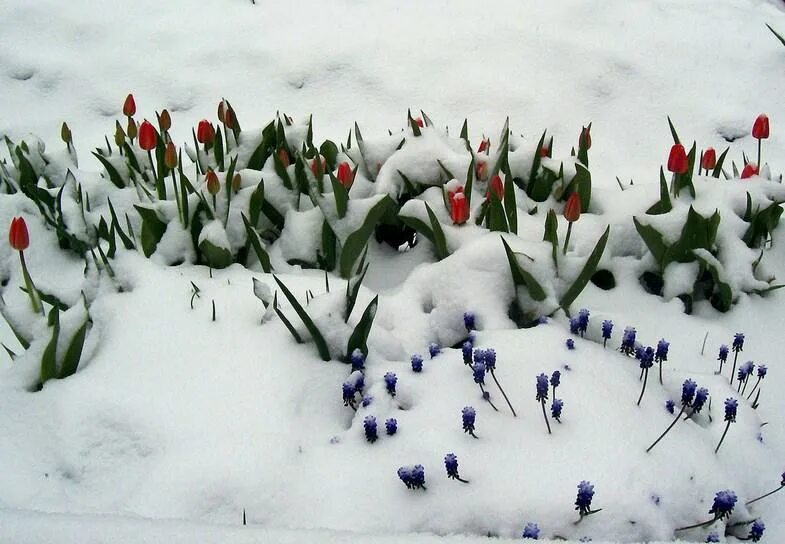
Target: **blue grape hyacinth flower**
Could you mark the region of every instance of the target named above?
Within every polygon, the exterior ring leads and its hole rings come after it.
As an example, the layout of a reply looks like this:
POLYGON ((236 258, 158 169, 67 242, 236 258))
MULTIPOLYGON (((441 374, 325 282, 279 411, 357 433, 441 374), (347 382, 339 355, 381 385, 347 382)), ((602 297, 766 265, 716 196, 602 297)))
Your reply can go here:
POLYGON ((580 333, 580 325, 579 321, 577 317, 576 317, 569 319, 569 323, 570 333, 575 335, 579 335, 580 333))
POLYGON ((486 368, 483 362, 476 362, 472 366, 473 376, 474 382, 484 386, 484 381, 486 372, 486 368))
POLYGON ((496 368, 496 353, 495 349, 491 348, 487 348, 484 352, 484 356, 483 361, 487 372, 493 372, 496 368))
POLYGON ((549 384, 549 380, 547 374, 542 373, 536 377, 536 400, 543 402, 548 399, 549 384))
POLYGON ((366 358, 362 351, 358 348, 352 352, 350 356, 350 360, 351 366, 353 371, 363 371, 365 368, 365 362, 366 358))
POLYGON ((560 419, 562 414, 562 411, 564 403, 561 399, 554 398, 551 405, 551 415, 557 422, 561 423, 560 419))
POLYGON ((697 383, 690 379, 688 379, 683 382, 682 390, 682 394, 681 401, 683 406, 690 406, 694 399, 697 387, 697 383))
POLYGON ((720 542, 718 533, 714 532, 712 532, 707 535, 705 542, 708 543, 718 543, 720 542))
POLYGON ((385 386, 388 392, 392 397, 396 397, 396 387, 398 378, 396 374, 392 372, 387 372, 384 377, 385 386))
POLYGON ((692 413, 696 414, 700 412, 703 407, 708 399, 709 395, 708 388, 702 387, 697 389, 692 405, 692 413))
POLYGON ((429 351, 430 358, 432 359, 436 357, 436 356, 440 354, 442 349, 440 345, 436 343, 430 343, 428 347, 429 351))
POLYGON ((754 542, 758 542, 762 537, 765 530, 765 524, 760 520, 755 520, 751 526, 750 531, 748 535, 748 539, 754 542))
POLYGON ((373 397, 369 395, 364 395, 362 398, 361 403, 362 407, 368 407, 373 401, 373 397))
POLYGON ((754 374, 755 365, 753 361, 748 361, 740 366, 737 376, 739 382, 737 391, 743 395, 745 393, 747 384, 750 377, 754 374))
POLYGON ((559 370, 556 370, 552 372, 550 379, 550 384, 553 390, 553 394, 555 395, 556 388, 560 385, 560 380, 561 374, 559 370))
POLYGON ((565 342, 565 346, 566 346, 568 350, 574 350, 575 348, 574 340, 572 338, 568 338, 565 342))
POLYGON ((474 434, 475 428, 476 416, 476 412, 474 408, 470 406, 467 406, 462 409, 462 420, 463 430, 471 436, 475 438, 479 438, 474 434))
POLYGON ((344 406, 349 406, 354 407, 355 391, 353 384, 345 382, 342 385, 342 394, 344 406))
POLYGON ((386 434, 390 436, 397 434, 397 420, 394 418, 388 418, 385 423, 386 434))
POLYGON ((721 345, 719 349, 718 358, 719 363, 719 367, 718 374, 722 374, 722 368, 724 364, 727 360, 729 349, 727 345, 721 345))
POLYGON ((710 514, 714 514, 714 520, 720 520, 730 517, 737 501, 737 496, 732 490, 723 490, 716 493, 712 507, 709 511, 710 514))
POLYGON ((577 317, 578 323, 578 331, 581 337, 584 336, 588 329, 590 313, 589 310, 584 308, 580 310, 577 317))
POLYGON ((467 331, 471 331, 476 329, 476 318, 474 312, 464 312, 463 317, 464 325, 467 331))
POLYGON ((399 468, 397 472, 398 476, 408 489, 425 489, 425 475, 423 466, 418 464, 413 466, 403 466, 399 468))
MULTIPOLYGON (((653 365, 655 354, 655 350, 650 346, 647 347, 642 349, 641 348, 639 358, 643 383, 637 404, 639 407, 645 392, 648 378, 649 370, 653 365)), ((638 356, 637 352, 635 356, 638 356)))
POLYGON ((665 407, 667 411, 671 414, 675 414, 675 404, 673 400, 669 399, 665 402, 665 407))
MULTIPOLYGON (((757 380, 749 395, 746 397, 748 401, 755 393, 758 389, 762 380, 766 377, 767 373, 767 365, 759 365, 757 369, 757 380)), ((753 407, 756 407, 757 403, 757 396, 753 403, 753 407)))
POLYGON ((472 354, 473 344, 467 340, 467 341, 463 342, 461 347, 462 351, 462 355, 464 364, 469 365, 472 363, 472 354))
POLYGON ((759 365, 758 368, 757 374, 758 378, 762 379, 766 377, 767 371, 767 366, 765 365, 759 365))
POLYGON ((743 348, 745 339, 745 335, 742 333, 736 333, 733 340, 732 344, 732 348, 734 352, 738 352, 743 351, 743 348))
POLYGON ((522 535, 522 538, 527 539, 531 539, 538 540, 539 535, 540 531, 536 523, 529 522, 524 528, 522 535))
POLYGON ((364 431, 367 442, 374 443, 378 439, 377 422, 375 416, 369 415, 364 418, 363 423, 364 431))
POLYGON ((620 350, 623 353, 628 356, 634 355, 635 351, 636 336, 637 334, 635 327, 626 327, 623 334, 622 339, 620 350))
POLYGON ((738 404, 738 401, 729 397, 725 402, 725 421, 730 422, 735 422, 736 420, 738 404))
POLYGON ((660 339, 657 344, 655 356, 654 357, 657 362, 668 361, 669 342, 664 339, 660 339))
POLYGON ((448 478, 457 480, 464 483, 469 483, 468 481, 460 477, 458 470, 458 460, 457 456, 453 453, 447 453, 444 458, 444 463, 448 478))
POLYGON ((410 360, 411 362, 411 367, 414 373, 418 373, 422 372, 423 368, 423 357, 417 354, 412 355, 410 360))
POLYGON ((588 515, 598 512, 601 509, 593 510, 591 508, 591 504, 595 493, 593 485, 589 482, 584 480, 579 483, 577 497, 575 503, 575 510, 578 510, 581 519, 588 515))
POLYGON ((611 320, 604 320, 601 329, 603 341, 603 347, 605 348, 608 340, 611 339, 613 324, 611 320))

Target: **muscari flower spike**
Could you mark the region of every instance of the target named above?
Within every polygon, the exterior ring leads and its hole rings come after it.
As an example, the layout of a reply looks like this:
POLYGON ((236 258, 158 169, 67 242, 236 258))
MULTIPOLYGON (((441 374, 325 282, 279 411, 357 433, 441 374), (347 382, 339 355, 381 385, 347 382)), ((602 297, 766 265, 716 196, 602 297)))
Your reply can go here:
POLYGON ((683 406, 690 406, 694 399, 697 387, 697 383, 690 379, 688 379, 683 382, 682 392, 682 396, 681 401, 683 406))
POLYGON ((367 407, 372 403, 373 399, 373 397, 369 395, 364 395, 362 398, 361 403, 362 407, 367 407))
POLYGON ((556 370, 552 373, 550 380, 550 384, 554 390, 560 385, 560 378, 561 374, 560 371, 556 370))
POLYGON ((540 531, 536 523, 529 522, 525 527, 522 534, 522 538, 527 539, 531 539, 538 540, 539 535, 540 531))
POLYGON ((720 542, 718 533, 714 532, 712 532, 707 535, 705 542, 708 543, 718 543, 720 542))
POLYGON ((390 418, 385 421, 385 424, 386 434, 390 436, 396 434, 397 430, 397 420, 394 418, 390 418))
POLYGON ((635 354, 636 330, 634 327, 626 327, 623 334, 620 350, 624 354, 629 356, 635 354))
POLYGON ((536 400, 543 402, 547 400, 548 398, 549 383, 548 376, 543 373, 538 375, 536 379, 536 400))
POLYGON ((580 323, 578 317, 574 317, 569 320, 569 323, 570 333, 575 335, 579 335, 580 333, 580 323))
POLYGON ((654 357, 656 362, 662 362, 668 360, 669 343, 663 339, 660 339, 657 344, 656 351, 654 357))
POLYGON ((699 413, 707 401, 709 396, 709 392, 707 388, 703 387, 697 389, 692 405, 693 413, 699 413))
POLYGON ((721 345, 719 349, 718 359, 721 363, 725 363, 727 360, 729 349, 727 345, 721 345))
POLYGON ((472 365, 473 377, 475 382, 482 386, 485 382, 484 381, 486 372, 486 368, 484 363, 480 362, 476 362, 472 365))
POLYGON ((740 383, 745 380, 753 373, 755 365, 752 361, 748 361, 740 366, 737 373, 737 379, 740 383))
POLYGON ((462 345, 462 352, 463 360, 464 364, 469 365, 472 363, 472 350, 473 346, 471 342, 465 341, 462 345))
POLYGON ((475 430, 476 412, 474 408, 469 406, 467 406, 462 409, 462 423, 464 432, 469 433, 472 437, 477 438, 474 433, 475 430))
POLYGON ((725 421, 729 422, 735 422, 737 414, 738 402, 737 400, 731 398, 727 398, 725 402, 725 421))
POLYGON ((578 491, 575 503, 575 510, 578 510, 581 518, 592 513, 591 504, 594 494, 594 487, 589 481, 581 481, 578 485, 578 491))
POLYGON ((365 356, 361 350, 357 347, 352 353, 350 357, 351 366, 353 371, 361 371, 365 369, 365 356))
POLYGON ((344 404, 344 406, 353 406, 354 401, 355 391, 353 384, 345 382, 342 385, 342 393, 344 404))
POLYGON ((411 355, 411 367, 414 373, 418 373, 422 372, 423 368, 423 357, 417 354, 411 355))
POLYGON ((588 309, 580 309, 577 317, 578 323, 578 332, 582 338, 588 330, 589 319, 590 313, 588 309))
POLYGON ((434 358, 441 353, 441 347, 439 344, 435 343, 431 343, 428 347, 429 351, 429 354, 432 360, 434 358))
POLYGON ((674 414, 675 410, 675 404, 673 400, 668 399, 665 403, 665 407, 666 409, 670 414, 674 414))
POLYGON ((605 347, 612 334, 613 324, 611 320, 604 320, 602 324, 602 329, 603 347, 605 347))
POLYGON ((575 348, 574 340, 572 338, 568 338, 565 342, 565 346, 570 350, 574 350, 575 348))
POLYGON ((561 399, 554 398, 551 405, 551 412, 552 416, 557 422, 561 423, 560 418, 561 418, 562 410, 564 403, 561 399))
POLYGON ((757 372, 757 376, 760 380, 761 379, 765 378, 767 373, 767 366, 765 365, 759 365, 758 368, 757 372))
POLYGON ((712 507, 709 511, 710 514, 714 514, 715 520, 721 520, 727 517, 729 518, 737 501, 737 496, 732 490, 724 490, 716 493, 712 507))
POLYGON ((424 467, 419 464, 413 466, 410 473, 412 485, 414 489, 420 488, 421 489, 425 489, 425 474, 424 467))
POLYGON ((484 357, 483 361, 487 372, 492 372, 496 369, 496 354, 495 349, 489 348, 484 351, 484 357))
POLYGON ((384 376, 385 387, 390 395, 394 397, 396 396, 396 386, 398 378, 395 373, 391 372, 387 372, 384 376))
POLYGON ((733 340, 732 344, 732 348, 734 352, 739 352, 743 351, 743 348, 745 337, 744 333, 736 333, 733 340))
POLYGON ((645 369, 652 368, 655 356, 655 350, 651 346, 647 346, 647 347, 641 350, 640 359, 640 368, 645 369))
POLYGON ((750 531, 748 535, 748 539, 754 542, 758 542, 762 537, 765 530, 765 524, 759 520, 755 520, 751 526, 750 531))
POLYGON ((364 418, 363 423, 365 436, 368 442, 373 443, 378 439, 377 424, 376 417, 369 415, 364 418))
POLYGON ((464 325, 468 332, 476 329, 476 323, 475 314, 472 312, 464 312, 463 317, 464 325))
POLYGON ((361 393, 364 388, 365 384, 365 376, 361 371, 355 370, 350 375, 347 380, 347 382, 352 384, 355 390, 361 393))

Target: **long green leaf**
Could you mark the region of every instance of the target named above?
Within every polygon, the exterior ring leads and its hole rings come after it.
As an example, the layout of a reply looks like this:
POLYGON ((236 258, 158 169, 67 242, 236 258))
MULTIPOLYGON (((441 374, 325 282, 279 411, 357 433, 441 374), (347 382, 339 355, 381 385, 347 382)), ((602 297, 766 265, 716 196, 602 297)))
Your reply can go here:
POLYGON ((437 256, 440 261, 450 255, 449 254, 444 233, 440 223, 434 212, 426 202, 425 204, 426 210, 429 217, 431 227, 431 231, 433 235, 433 241, 437 256))
POLYGON ((154 253, 157 246, 166 231, 167 224, 159 218, 156 212, 151 208, 139 205, 134 206, 142 218, 141 241, 142 249, 145 256, 148 257, 154 253))
POLYGON ((50 379, 57 378, 57 363, 56 354, 60 331, 59 310, 55 305, 50 311, 48 317, 48 322, 52 329, 52 336, 43 353, 41 359, 40 380, 41 386, 50 379))
POLYGON ((668 248, 661 233, 651 226, 640 223, 637 218, 633 217, 633 221, 636 229, 651 253, 660 268, 661 273, 667 264, 666 259, 668 248))
POLYGON ((543 288, 532 275, 520 266, 515 255, 503 237, 501 239, 507 256, 512 278, 515 286, 522 286, 526 288, 532 299, 539 302, 546 299, 546 294, 543 288))
POLYGON ((543 240, 549 242, 552 247, 552 259, 555 269, 558 270, 558 252, 559 248, 558 235, 558 220, 555 211, 551 209, 548 212, 546 216, 543 240))
POLYGON ((360 320, 349 338, 347 346, 347 356, 351 355, 355 349, 359 349, 366 357, 368 353, 367 340, 375 317, 378 305, 378 294, 369 304, 366 308, 360 320))
POLYGON ((355 306, 362 282, 369 268, 369 265, 365 265, 361 270, 359 274, 347 280, 347 289, 345 315, 345 321, 347 323, 355 306))
POLYGON ((505 173, 504 190, 504 207, 508 226, 510 232, 517 234, 517 205, 514 184, 512 180, 512 176, 508 173, 505 173))
POLYGON ((343 219, 347 212, 348 207, 349 195, 347 190, 334 175, 330 171, 329 176, 331 183, 336 206, 336 210, 339 218, 343 219))
POLYGON ((255 229, 251 225, 248 219, 244 213, 241 213, 241 217, 243 221, 245 228, 248 240, 256 255, 265 273, 270 273, 272 268, 269 256, 262 244, 261 239, 255 229))
POLYGON ((277 291, 274 295, 273 304, 273 308, 276 313, 286 327, 292 335, 298 345, 304 342, 301 337, 297 331, 279 307, 277 301, 277 291))
POLYGON ((279 286, 282 292, 292 306, 311 335, 320 356, 324 361, 329 361, 331 358, 327 344, 323 336, 318 328, 296 298, 281 280, 277 276, 273 275, 274 279, 279 286))
POLYGON ((62 362, 60 373, 58 377, 62 379, 66 378, 76 373, 81 357, 86 336, 87 329, 89 322, 89 314, 83 323, 73 336, 69 344, 62 362))
POLYGON ((122 177, 112 163, 104 157, 98 153, 92 152, 93 156, 95 156, 102 164, 106 170, 109 176, 110 181, 118 188, 125 188, 125 182, 122 177))
POLYGON ((610 231, 610 226, 608 226, 605 231, 596 244, 579 275, 565 294, 560 301, 560 305, 565 311, 569 313, 569 308, 572 303, 584 289, 595 272, 606 246, 610 231))
POLYGON ((369 239, 380 220, 394 204, 393 200, 388 196, 384 196, 368 213, 361 227, 349 235, 344 243, 343 250, 340 257, 340 265, 339 265, 341 277, 346 278, 351 277, 355 263, 365 248, 369 239))

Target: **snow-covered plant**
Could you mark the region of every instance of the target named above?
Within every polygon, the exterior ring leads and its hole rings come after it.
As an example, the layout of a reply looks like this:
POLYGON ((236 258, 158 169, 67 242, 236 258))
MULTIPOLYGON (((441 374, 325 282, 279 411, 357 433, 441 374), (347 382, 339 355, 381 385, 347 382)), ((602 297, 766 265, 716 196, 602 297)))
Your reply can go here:
POLYGON ((698 401, 698 406, 696 412, 700 410, 708 397, 708 391, 703 388, 700 391, 700 395, 697 394, 698 388, 696 382, 690 379, 683 381, 682 389, 681 402, 682 408, 668 427, 655 441, 646 451, 647 453, 651 451, 678 422, 687 409, 691 407, 694 409, 696 398, 698 401))
POLYGON ((417 354, 412 355, 410 360, 411 364, 412 371, 416 373, 422 372, 423 368, 423 357, 417 354))
POLYGON ((586 516, 594 514, 602 510, 603 509, 591 509, 591 504, 595 493, 594 486, 590 482, 583 480, 578 485, 578 491, 575 503, 575 508, 579 513, 580 518, 576 523, 582 521, 586 516))
POLYGON ((532 522, 530 522, 525 525, 521 538, 528 539, 538 540, 540 530, 537 524, 532 522))
POLYGON ((745 506, 749 506, 752 504, 770 496, 784 489, 785 489, 785 472, 783 472, 780 477, 781 479, 779 487, 756 498, 746 502, 745 506))
POLYGON ((425 474, 424 467, 418 464, 411 466, 403 466, 398 469, 397 473, 402 482, 403 482, 409 490, 421 489, 425 490, 425 474))
POLYGON ((721 490, 716 493, 714 499, 712 506, 708 513, 713 514, 713 519, 692 525, 675 529, 678 532, 706 526, 730 517, 737 502, 737 495, 732 490, 721 490))
POLYGON ((543 415, 549 435, 551 434, 551 430, 546 410, 546 401, 548 400, 549 382, 548 376, 543 373, 536 377, 536 399, 541 405, 543 415))

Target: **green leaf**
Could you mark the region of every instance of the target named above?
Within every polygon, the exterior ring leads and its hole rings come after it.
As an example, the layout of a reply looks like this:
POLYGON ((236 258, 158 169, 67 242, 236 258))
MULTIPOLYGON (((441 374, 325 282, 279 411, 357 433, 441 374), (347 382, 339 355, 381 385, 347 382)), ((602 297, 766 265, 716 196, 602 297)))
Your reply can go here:
POLYGON ((486 220, 486 225, 489 230, 497 232, 509 232, 509 228, 506 213, 504 207, 498 197, 491 191, 489 196, 486 220))
POLYGON ((565 311, 569 313, 569 308, 573 301, 576 299, 586 286, 595 272, 606 246, 610 231, 610 226, 608 226, 605 231, 596 244, 579 275, 567 291, 562 297, 560 301, 560 305, 565 311))
POLYGON ((217 165, 219 171, 223 172, 225 168, 224 159, 223 138, 220 125, 219 127, 218 125, 212 147, 217 165))
MULTIPOLYGON (((579 135, 579 146, 577 154, 577 159, 584 167, 588 168, 589 164, 588 155, 589 150, 587 146, 583 145, 582 139, 579 135)), ((590 133, 591 129, 592 123, 589 123, 588 127, 582 127, 582 133, 584 129, 590 133)), ((552 143, 554 138, 551 138, 551 144, 548 149, 552 152, 553 148, 552 143)), ((588 211, 586 210, 582 210, 583 212, 588 211)))
POLYGON ((722 153, 718 159, 714 169, 711 175, 716 178, 719 178, 722 171, 722 167, 730 147, 727 147, 722 153))
POLYGON ((261 209, 262 213, 266 216, 279 232, 283 230, 285 222, 284 216, 265 198, 262 203, 261 209))
POLYGON ((503 237, 501 238, 508 260, 513 281, 516 287, 522 286, 526 288, 532 299, 539 302, 545 300, 546 294, 544 290, 534 277, 520 266, 515 255, 503 237))
POLYGON ((415 137, 417 137, 421 136, 421 130, 418 124, 413 119, 411 114, 411 110, 408 110, 407 115, 408 119, 408 123, 412 130, 415 137))
POLYGON ((301 337, 297 331, 279 307, 277 301, 277 291, 274 296, 273 303, 273 308, 276 313, 286 327, 292 335, 296 342, 296 343, 300 344, 304 342, 301 337))
MULTIPOLYGON (((754 214, 749 226, 742 239, 751 248, 756 248, 761 246, 772 232, 776 229, 783 211, 782 203, 774 202, 770 205, 754 214)), ((748 199, 748 207, 750 203, 748 199)))
POLYGON ((130 250, 135 248, 135 245, 132 239, 124 232, 120 226, 115 210, 112 204, 110 199, 107 198, 108 205, 109 207, 112 220, 112 226, 120 237, 125 249, 130 250))
POLYGON ((714 263, 702 257, 700 253, 694 253, 693 255, 710 274, 714 282, 716 291, 711 297, 711 303, 718 311, 727 312, 732 306, 733 295, 732 290, 729 284, 721 280, 721 275, 724 275, 724 271, 714 263))
POLYGON ((57 378, 57 363, 56 354, 58 341, 60 332, 59 311, 58 306, 53 306, 48 315, 48 323, 52 330, 52 336, 43 353, 41 359, 40 382, 42 386, 49 379, 57 378))
POLYGON ((573 180, 576 184, 578 194, 580 198, 582 213, 588 213, 590 204, 592 192, 592 184, 590 171, 583 165, 579 163, 576 163, 576 174, 573 180))
POLYGON ((347 280, 346 308, 345 309, 345 322, 347 323, 355 306, 362 282, 369 268, 369 264, 361 267, 359 274, 347 280))
POLYGON ((470 145, 468 139, 468 126, 467 119, 465 119, 462 126, 459 137, 465 141, 467 146, 469 146, 470 145))
POLYGON ((200 251, 205 258, 207 263, 211 268, 220 269, 225 268, 232 264, 233 260, 232 253, 226 248, 217 246, 205 238, 198 246, 200 251))
POLYGON ((254 226, 258 225, 259 218, 263 208, 265 190, 263 178, 261 179, 251 195, 249 201, 249 209, 250 223, 254 226))
POLYGON ((542 147, 545 140, 547 131, 544 131, 541 136, 536 148, 533 159, 532 165, 529 176, 529 187, 534 183, 538 176, 538 172, 541 164, 541 159, 539 151, 542 147))
POLYGON ((423 236, 435 245, 434 235, 430 227, 423 221, 418 218, 410 216, 398 215, 399 219, 407 226, 413 229, 423 236))
POLYGON ((274 153, 275 147, 276 131, 274 122, 270 122, 262 131, 262 140, 249 159, 246 168, 256 170, 261 170, 269 157, 274 153))
POLYGON ((674 261, 682 263, 693 262, 695 258, 692 250, 701 248, 711 252, 713 247, 720 218, 719 212, 716 211, 710 218, 705 218, 696 212, 691 205, 685 223, 682 229, 679 240, 669 248, 667 255, 667 262, 674 261))
POLYGON ((500 139, 501 145, 500 143, 499 153, 495 164, 490 173, 490 179, 501 171, 502 172, 509 173, 508 153, 509 155, 509 118, 507 118, 504 125, 500 139))
POLYGON ((275 172, 282 181, 284 187, 290 190, 294 188, 290 177, 278 154, 278 153, 273 154, 274 168, 275 172))
POLYGON ((337 166, 337 162, 338 148, 335 143, 329 140, 325 140, 321 145, 319 151, 322 156, 325 157, 328 167, 330 171, 334 170, 337 166))
MULTIPOLYGON (((17 339, 19 343, 22 347, 25 350, 29 348, 31 339, 26 338, 15 325, 13 321, 10 317, 7 310, 7 306, 0 295, 0 315, 2 315, 9 327, 11 331, 17 339)), ((41 294, 39 290, 39 295, 41 294)))
POLYGON ((780 42, 782 44, 785 46, 785 38, 771 27, 768 23, 765 23, 766 26, 774 35, 780 42))
POLYGON ((678 136, 675 128, 669 116, 667 118, 670 130, 675 144, 679 144, 681 143, 678 136))
POLYGON ((667 213, 672 210, 672 205, 666 179, 664 174, 664 170, 660 166, 660 200, 649 208, 646 212, 647 215, 657 215, 667 213))
POLYGON ((322 258, 323 260, 322 265, 325 270, 334 270, 337 262, 337 250, 338 240, 334 232, 327 221, 324 219, 322 227, 322 249, 323 253, 322 258))
POLYGON ((349 195, 347 190, 334 175, 330 171, 329 176, 333 190, 333 194, 336 205, 336 209, 339 219, 343 219, 347 213, 348 207, 349 195))
POLYGON ((471 201, 473 184, 475 165, 474 157, 471 161, 466 175, 466 181, 464 189, 464 195, 467 201, 468 208, 471 209, 471 201))
POLYGON ((514 184, 512 180, 512 176, 508 173, 505 174, 504 189, 504 205, 507 223, 509 226, 509 231, 513 233, 517 234, 517 205, 514 184))
POLYGON ((167 224, 159 218, 155 210, 148 207, 134 204, 134 206, 142 218, 141 241, 142 249, 145 256, 148 257, 154 253, 157 246, 164 234, 167 228, 167 224))
POLYGON ((640 223, 637 218, 633 217, 633 221, 636 229, 659 266, 660 272, 664 270, 667 265, 666 258, 668 248, 661 233, 651 226, 640 223))
POLYGON ((555 270, 558 270, 558 252, 559 248, 558 235, 558 220, 555 211, 551 209, 546 216, 543 240, 549 242, 552 246, 552 258, 555 270))
POLYGON ((305 143, 310 151, 314 148, 313 139, 313 113, 309 117, 308 128, 307 130, 305 143))
POLYGON ((282 292, 294 309, 309 332, 316 345, 320 357, 325 361, 329 361, 331 358, 328 347, 324 338, 320 331, 313 321, 291 292, 286 286, 277 276, 273 275, 274 279, 279 286, 282 292))
POLYGON ((695 188, 692 179, 693 177, 694 167, 696 156, 696 143, 694 142, 687 156, 688 160, 688 167, 685 173, 676 176, 676 195, 678 196, 683 188, 688 188, 691 196, 695 198, 695 188))
POLYGON ((89 315, 87 315, 85 321, 75 333, 69 344, 64 357, 58 378, 63 379, 68 377, 76 373, 81 357, 84 345, 88 325, 90 321, 89 315))
POLYGON ((129 167, 140 174, 142 172, 136 156, 134 151, 126 140, 123 144, 124 156, 129 167))
POLYGON ((390 197, 385 195, 368 213, 361 227, 349 235, 344 244, 342 253, 340 257, 340 273, 343 278, 347 278, 351 276, 354 265, 359 257, 366 247, 368 240, 372 234, 376 225, 389 209, 395 205, 390 197))
POLYGON ((433 235, 433 241, 438 260, 446 258, 449 254, 444 233, 440 223, 433 211, 427 203, 425 203, 426 210, 429 217, 431 227, 431 231, 433 235))
POLYGON ((257 257, 265 273, 270 273, 272 268, 269 255, 263 247, 261 239, 256 231, 252 226, 244 213, 240 213, 245 227, 247 238, 257 257))
POLYGON ((367 340, 375 317, 378 305, 378 294, 369 304, 366 308, 360 320, 349 338, 347 346, 347 356, 350 356, 355 349, 359 349, 366 357, 368 353, 367 340))
POLYGON ((98 153, 92 152, 93 156, 95 156, 102 164, 106 170, 109 176, 110 181, 118 188, 125 188, 125 182, 122 177, 112 163, 98 153))

